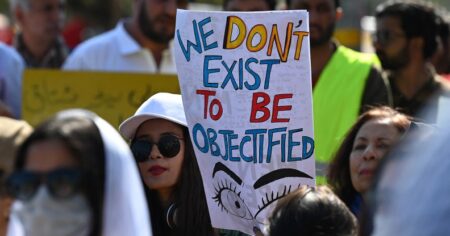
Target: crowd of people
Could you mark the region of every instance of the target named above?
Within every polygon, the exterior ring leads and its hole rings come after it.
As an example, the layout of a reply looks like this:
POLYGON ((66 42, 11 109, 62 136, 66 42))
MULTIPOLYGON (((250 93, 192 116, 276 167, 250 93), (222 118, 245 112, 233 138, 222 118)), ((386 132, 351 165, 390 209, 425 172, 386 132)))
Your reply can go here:
MULTIPOLYGON (((131 16, 120 20, 114 29, 89 39, 70 51, 61 37, 61 29, 64 18, 64 0, 9 0, 11 14, 20 30, 15 37, 13 47, 0 43, 0 235, 246 235, 235 230, 214 228, 211 223, 202 180, 187 126, 181 95, 159 92, 149 98, 116 129, 91 111, 73 109, 60 112, 33 128, 21 119, 22 75, 25 68, 52 68, 61 70, 160 73, 177 74, 172 53, 177 8, 188 8, 189 0, 134 0, 131 16)), ((446 120, 450 119, 450 90, 450 13, 424 0, 388 0, 375 8, 376 29, 373 35, 374 54, 362 53, 340 44, 333 36, 337 23, 344 15, 340 0, 285 0, 287 10, 308 10, 309 18, 316 174, 317 187, 303 186, 280 200, 269 218, 268 232, 255 231, 256 235, 417 235, 450 235, 448 223, 450 205, 444 196, 449 193, 450 185, 445 181, 450 162, 445 158, 450 149, 446 143, 450 129, 446 120)), ((276 11, 276 0, 223 0, 224 11, 276 11)))

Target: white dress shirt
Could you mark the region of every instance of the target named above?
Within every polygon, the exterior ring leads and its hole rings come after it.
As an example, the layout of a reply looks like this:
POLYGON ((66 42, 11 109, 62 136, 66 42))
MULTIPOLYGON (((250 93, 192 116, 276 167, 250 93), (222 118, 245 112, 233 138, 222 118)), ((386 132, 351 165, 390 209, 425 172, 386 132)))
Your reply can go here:
POLYGON ((153 55, 150 50, 144 48, 125 30, 123 21, 120 21, 114 29, 93 38, 83 43, 77 47, 67 59, 63 67, 66 70, 84 70, 107 71, 130 72, 163 73, 176 74, 176 68, 172 54, 173 42, 170 43, 170 47, 163 52, 161 63, 159 68, 158 68, 153 55))

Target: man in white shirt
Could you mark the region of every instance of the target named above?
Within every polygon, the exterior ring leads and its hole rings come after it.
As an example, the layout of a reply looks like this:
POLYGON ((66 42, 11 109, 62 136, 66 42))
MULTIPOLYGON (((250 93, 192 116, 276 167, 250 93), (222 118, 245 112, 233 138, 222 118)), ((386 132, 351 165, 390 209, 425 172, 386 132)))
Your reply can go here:
POLYGON ((187 8, 187 0, 135 0, 133 3, 133 13, 131 18, 120 21, 117 25, 115 29, 95 37, 85 42, 78 46, 65 62, 63 68, 67 70, 85 70, 108 71, 133 72, 164 73, 176 73, 174 61, 171 51, 171 41, 174 37, 176 8, 187 8))
POLYGON ((11 113, 10 115, 15 118, 20 118, 21 114, 21 106, 22 84, 22 73, 24 69, 25 64, 21 56, 12 48, 0 42, 0 115, 6 115, 7 113, 11 113))

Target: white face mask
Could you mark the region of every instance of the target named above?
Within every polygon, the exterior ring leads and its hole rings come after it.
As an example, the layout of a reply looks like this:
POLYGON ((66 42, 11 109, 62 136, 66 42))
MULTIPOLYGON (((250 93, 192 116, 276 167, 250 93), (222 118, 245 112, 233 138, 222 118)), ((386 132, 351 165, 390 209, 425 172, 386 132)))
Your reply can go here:
POLYGON ((12 215, 15 215, 20 220, 25 232, 25 235, 42 236, 56 235, 61 236, 79 236, 88 235, 91 230, 92 213, 86 199, 82 194, 78 194, 66 199, 55 199, 49 194, 47 188, 41 184, 35 196, 29 202, 19 202, 19 204, 15 204, 12 210, 12 215))

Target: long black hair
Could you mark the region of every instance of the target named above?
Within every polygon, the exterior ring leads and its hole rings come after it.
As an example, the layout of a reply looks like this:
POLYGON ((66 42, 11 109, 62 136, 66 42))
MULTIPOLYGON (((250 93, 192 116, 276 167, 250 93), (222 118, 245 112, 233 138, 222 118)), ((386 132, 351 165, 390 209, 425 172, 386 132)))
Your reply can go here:
POLYGON ((24 168, 26 161, 29 148, 35 143, 50 140, 55 140, 61 142, 68 149, 79 164, 83 174, 84 184, 83 192, 91 208, 93 219, 93 226, 90 235, 101 235, 105 174, 105 153, 102 139, 99 131, 93 120, 87 117, 59 117, 56 115, 39 125, 29 137, 24 142, 19 148, 17 154, 14 168, 16 171, 24 168))
POLYGON ((188 130, 186 127, 183 127, 183 132, 185 143, 185 152, 180 175, 172 194, 172 198, 175 202, 176 212, 176 227, 172 230, 167 223, 167 209, 164 209, 159 198, 156 190, 151 190, 147 187, 145 187, 149 205, 152 224, 153 235, 158 236, 174 235, 203 236, 212 235, 213 231, 210 220, 202 179, 188 130))

